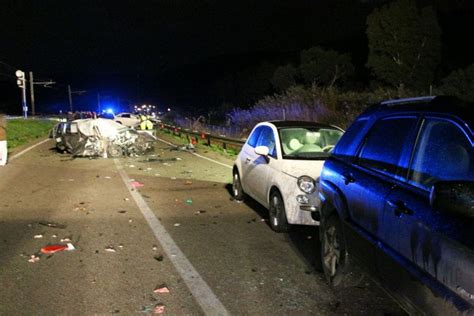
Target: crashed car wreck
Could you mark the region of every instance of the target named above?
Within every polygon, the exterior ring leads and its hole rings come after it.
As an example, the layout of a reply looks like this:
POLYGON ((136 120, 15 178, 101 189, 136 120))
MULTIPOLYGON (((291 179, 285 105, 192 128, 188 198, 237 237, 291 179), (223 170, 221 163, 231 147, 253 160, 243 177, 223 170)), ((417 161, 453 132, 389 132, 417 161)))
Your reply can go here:
POLYGON ((109 157, 113 158, 118 157, 144 154, 148 151, 152 150, 156 139, 149 131, 138 131, 125 126, 108 119, 99 118, 97 119, 83 119, 66 122, 62 122, 56 125, 50 133, 50 137, 54 139, 58 150, 70 153, 75 157, 109 157))

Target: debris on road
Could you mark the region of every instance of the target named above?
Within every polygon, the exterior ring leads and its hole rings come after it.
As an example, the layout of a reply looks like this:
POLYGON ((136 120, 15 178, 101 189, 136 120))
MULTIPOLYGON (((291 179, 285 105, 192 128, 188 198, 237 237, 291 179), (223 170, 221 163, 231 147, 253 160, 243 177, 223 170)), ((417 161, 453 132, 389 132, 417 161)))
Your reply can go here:
POLYGON ((45 226, 53 228, 63 229, 67 228, 67 225, 51 222, 39 222, 39 224, 45 226))
POLYGON ((131 184, 131 186, 135 188, 142 187, 144 186, 144 184, 137 181, 132 181, 131 184))
POLYGON ((71 239, 67 237, 64 238, 59 241, 62 242, 67 242, 65 243, 70 242, 71 242, 71 239))
POLYGON ((183 158, 176 157, 177 162, 178 161, 181 161, 182 159, 183 158))
POLYGON ((116 252, 115 248, 112 246, 110 245, 106 247, 105 250, 107 252, 116 252))
POLYGON ((107 179, 111 179, 111 177, 110 176, 106 176, 103 178, 107 179))
POLYGON ((38 235, 34 235, 34 239, 39 239, 43 238, 43 235, 41 234, 36 234, 38 235))
POLYGON ((131 164, 133 165, 129 165, 130 168, 135 168, 135 165, 131 164))
POLYGON ((174 177, 169 178, 172 180, 176 180, 178 178, 174 177))
POLYGON ((194 213, 196 215, 204 213, 206 213, 206 210, 199 210, 194 213))
POLYGON ((193 204, 193 202, 192 198, 188 198, 186 201, 186 204, 191 205, 193 204))
POLYGON ((157 255, 159 256, 154 256, 154 259, 160 262, 162 262, 164 259, 163 255, 157 255))
POLYGON ((174 226, 176 227, 178 227, 182 224, 178 223, 175 223, 174 226))
POLYGON ((58 244, 50 245, 43 247, 42 247, 40 251, 44 254, 51 254, 62 251, 67 250, 75 250, 75 247, 70 243, 66 243, 68 244, 58 244))
POLYGON ((40 259, 40 257, 36 255, 31 255, 29 259, 28 258, 28 262, 34 263, 39 261, 40 259))
POLYGON ((194 183, 192 181, 188 180, 183 183, 186 185, 191 185, 194 183))
POLYGON ((154 314, 160 314, 164 313, 165 309, 165 305, 163 303, 159 303, 155 305, 154 310, 153 309, 154 314))
POLYGON ((129 198, 124 198, 125 201, 129 201, 129 198))
POLYGON ((158 248, 156 245, 153 245, 152 248, 152 250, 156 251, 158 248))
POLYGON ((163 294, 166 293, 170 293, 169 288, 165 285, 167 284, 162 284, 158 286, 152 291, 155 293, 163 294))

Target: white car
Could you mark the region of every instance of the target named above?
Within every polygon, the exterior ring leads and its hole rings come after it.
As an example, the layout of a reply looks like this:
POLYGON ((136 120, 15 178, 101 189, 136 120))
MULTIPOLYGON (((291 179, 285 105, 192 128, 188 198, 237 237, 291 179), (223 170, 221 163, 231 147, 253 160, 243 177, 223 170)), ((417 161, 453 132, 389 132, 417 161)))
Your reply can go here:
POLYGON ((319 225, 319 210, 320 202, 317 188, 320 175, 324 162, 343 133, 342 129, 334 126, 312 122, 290 121, 273 121, 269 122, 261 122, 255 126, 234 163, 233 170, 233 195, 236 200, 242 200, 247 194, 269 210, 270 226, 276 232, 288 232, 289 224, 308 225, 319 225))
POLYGON ((121 124, 125 126, 131 127, 139 125, 141 121, 140 120, 139 116, 134 114, 128 113, 121 113, 116 115, 115 114, 114 121, 121 124))

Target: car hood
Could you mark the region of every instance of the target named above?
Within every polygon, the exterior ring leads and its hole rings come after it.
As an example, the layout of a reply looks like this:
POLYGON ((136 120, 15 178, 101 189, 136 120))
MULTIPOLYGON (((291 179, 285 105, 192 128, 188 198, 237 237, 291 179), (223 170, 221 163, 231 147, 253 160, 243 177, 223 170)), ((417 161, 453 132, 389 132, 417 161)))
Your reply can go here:
POLYGON ((314 179, 318 179, 320 175, 325 160, 293 160, 285 159, 280 161, 279 169, 284 173, 293 177, 297 178, 303 175, 307 175, 313 177, 314 179))

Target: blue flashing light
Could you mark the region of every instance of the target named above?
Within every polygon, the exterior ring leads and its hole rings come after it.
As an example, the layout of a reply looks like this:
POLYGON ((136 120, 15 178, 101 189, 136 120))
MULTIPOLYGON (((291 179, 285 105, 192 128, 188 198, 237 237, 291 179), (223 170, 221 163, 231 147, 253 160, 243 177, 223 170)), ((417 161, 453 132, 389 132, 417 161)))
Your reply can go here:
POLYGON ((105 113, 112 114, 114 113, 113 109, 109 108, 105 111, 107 112, 105 113))

